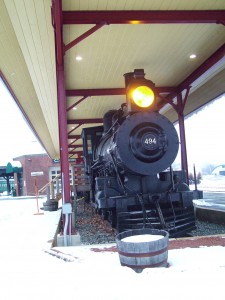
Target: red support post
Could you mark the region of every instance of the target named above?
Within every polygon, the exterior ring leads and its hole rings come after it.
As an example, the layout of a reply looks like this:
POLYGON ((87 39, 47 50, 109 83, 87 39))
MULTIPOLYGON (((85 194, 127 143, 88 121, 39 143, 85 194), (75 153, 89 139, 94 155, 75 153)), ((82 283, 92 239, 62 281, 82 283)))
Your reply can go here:
POLYGON ((69 171, 68 150, 68 145, 67 124, 67 120, 66 101, 65 92, 64 77, 64 73, 63 66, 59 67, 58 65, 57 70, 57 74, 58 96, 58 111, 59 127, 60 159, 61 170, 63 186, 63 197, 64 203, 71 202, 70 195, 70 184, 69 171))
POLYGON ((55 29, 56 53, 56 67, 57 83, 58 105, 58 111, 59 133, 60 155, 61 174, 63 203, 71 203, 70 190, 69 166, 68 151, 67 121, 67 110, 65 89, 64 68, 64 58, 62 30, 62 0, 53 0, 53 14, 55 29))
MULTIPOLYGON (((188 181, 188 164, 187 158, 186 139, 185 133, 184 116, 184 104, 186 103, 186 99, 183 103, 182 95, 181 93, 177 95, 177 108, 179 127, 180 136, 181 150, 181 166, 183 171, 186 171, 186 177, 188 181)), ((187 93, 186 95, 185 99, 187 97, 187 93)), ((186 182, 188 183, 190 182, 186 182)))

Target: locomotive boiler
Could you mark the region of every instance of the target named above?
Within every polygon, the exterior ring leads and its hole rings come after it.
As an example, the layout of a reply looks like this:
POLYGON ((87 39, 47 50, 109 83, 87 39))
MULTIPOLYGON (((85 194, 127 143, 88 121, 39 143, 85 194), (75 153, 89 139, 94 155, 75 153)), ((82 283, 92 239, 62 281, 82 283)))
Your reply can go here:
POLYGON ((175 128, 169 120, 158 112, 154 92, 154 86, 152 82, 144 78, 143 70, 136 70, 131 73, 125 74, 125 78, 127 94, 127 103, 122 105, 120 109, 107 112, 103 119, 103 126, 85 128, 82 134, 83 138, 84 152, 87 173, 89 174, 92 185, 93 198, 92 200, 96 210, 120 232, 125 230, 139 228, 154 228, 167 230, 171 237, 183 236, 188 232, 195 228, 195 217, 193 205, 193 194, 186 183, 186 174, 182 171, 173 171, 171 166, 177 155, 179 147, 179 139, 175 128), (139 89, 136 94, 132 94, 135 89, 139 89), (142 96, 143 93, 147 94, 147 98, 142 96))

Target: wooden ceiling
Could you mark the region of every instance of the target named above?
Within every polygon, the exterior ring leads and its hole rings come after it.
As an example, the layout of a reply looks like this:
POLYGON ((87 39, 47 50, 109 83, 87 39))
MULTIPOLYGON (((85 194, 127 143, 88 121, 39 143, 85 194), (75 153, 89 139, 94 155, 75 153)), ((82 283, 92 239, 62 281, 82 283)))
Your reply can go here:
MULTIPOLYGON (((145 70, 146 78, 154 82, 157 87, 164 88, 168 91, 184 92, 190 87, 189 94, 184 112, 187 114, 225 92, 225 0, 198 0, 194 1, 186 0, 129 0, 112 1, 108 0, 62 0, 62 27, 64 72, 67 114, 67 123, 68 145, 81 145, 81 140, 74 141, 74 136, 80 136, 82 128, 99 124, 105 112, 113 108, 117 109, 125 102, 123 74, 141 68, 145 70), (190 54, 196 54, 196 59, 190 59, 190 54), (75 129, 79 119, 82 125, 75 129), (83 58, 79 61, 75 60, 78 55, 83 58), (87 119, 91 119, 93 123, 88 123, 87 119), (70 47, 71 42, 76 45, 70 47)), ((57 159, 60 155, 55 50, 57 39, 52 23, 56 25, 57 20, 54 8, 58 0, 53 1, 53 10, 51 0, 0 0, 0 64, 1 74, 13 92, 16 100, 36 134, 50 156, 57 159)), ((174 122, 177 118, 177 113, 167 104, 161 111, 174 122)), ((73 150, 69 147, 70 157, 76 157, 73 150)), ((83 148, 74 148, 79 152, 83 148)))

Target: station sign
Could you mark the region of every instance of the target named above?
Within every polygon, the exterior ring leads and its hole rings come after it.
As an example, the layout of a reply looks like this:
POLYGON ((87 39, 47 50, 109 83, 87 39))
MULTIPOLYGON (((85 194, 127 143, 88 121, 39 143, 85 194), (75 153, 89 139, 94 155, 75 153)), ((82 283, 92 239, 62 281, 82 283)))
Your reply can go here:
POLYGON ((44 172, 42 171, 38 172, 31 172, 31 176, 33 177, 36 176, 40 176, 44 175, 44 172))

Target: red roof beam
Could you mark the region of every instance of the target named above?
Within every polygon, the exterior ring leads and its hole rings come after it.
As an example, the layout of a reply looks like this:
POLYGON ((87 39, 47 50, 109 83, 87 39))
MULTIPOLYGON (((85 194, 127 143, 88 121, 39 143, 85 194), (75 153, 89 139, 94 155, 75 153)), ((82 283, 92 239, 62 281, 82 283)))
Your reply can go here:
MULTIPOLYGON (((77 139, 75 140, 81 139, 81 136, 79 135, 68 135, 68 139, 77 139)), ((74 140, 74 142, 75 142, 75 141, 74 140)), ((71 142, 71 144, 72 144, 72 143, 71 142)))
POLYGON ((71 129, 68 133, 68 135, 74 131, 81 126, 80 125, 79 123, 75 128, 71 129))
POLYGON ((79 144, 75 145, 69 145, 68 148, 73 148, 74 149, 78 148, 83 147, 83 144, 79 144))
POLYGON ((69 147, 69 146, 74 144, 77 140, 78 139, 73 140, 72 142, 68 144, 68 149, 69 147))
POLYGON ((83 151, 69 151, 69 154, 77 155, 75 154, 79 155, 83 155, 83 151))
MULTIPOLYGON (((80 89, 66 90, 66 95, 67 97, 80 96, 86 97, 93 96, 100 96, 119 95, 125 95, 126 93, 126 89, 124 88, 105 88, 107 89, 101 88, 103 89, 80 89)), ((158 94, 168 93, 172 93, 176 91, 176 88, 174 87, 156 87, 155 89, 158 94)))
POLYGON ((88 124, 97 123, 101 123, 103 122, 102 118, 98 118, 94 119, 83 119, 71 120, 67 120, 67 124, 88 124))
POLYGON ((87 98, 87 96, 82 97, 80 100, 79 100, 69 107, 67 108, 67 112, 74 108, 76 106, 87 98))
POLYGON ((191 84, 201 76, 212 67, 222 59, 225 57, 225 42, 222 46, 205 61, 193 72, 184 80, 176 87, 176 92, 171 94, 166 97, 163 98, 164 102, 170 103, 176 110, 175 106, 172 101, 173 99, 174 98, 184 90, 186 89, 189 91, 191 84))
POLYGON ((225 57, 225 43, 218 49, 206 60, 191 74, 182 82, 181 82, 177 88, 177 91, 180 92, 182 91, 190 85, 202 75, 212 67, 218 62, 225 57))
POLYGON ((106 22, 108 24, 130 24, 134 23, 145 24, 174 24, 197 23, 218 23, 225 24, 225 10, 181 10, 171 11, 155 10, 153 11, 63 11, 63 24, 98 24, 102 22, 106 22))
POLYGON ((67 51, 68 50, 82 41, 93 33, 98 30, 103 26, 107 24, 104 22, 100 22, 102 23, 98 24, 80 36, 65 46, 64 47, 64 51, 67 51))

